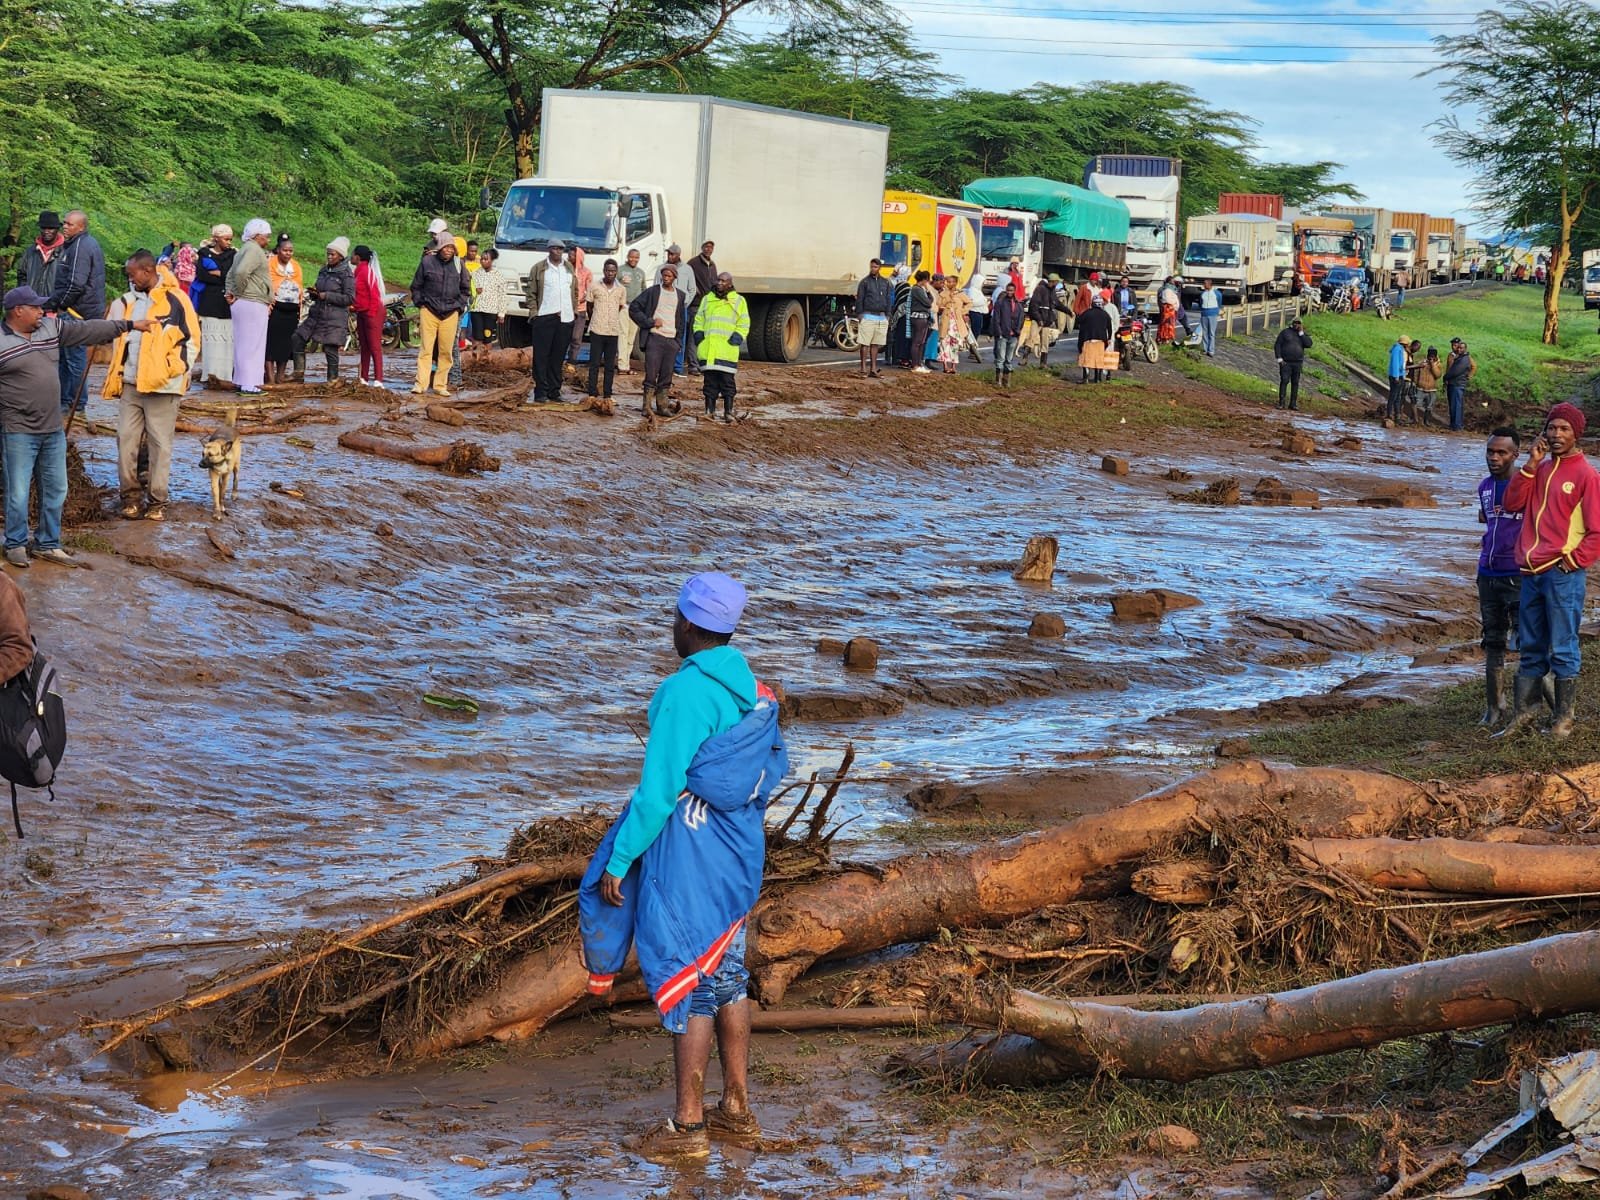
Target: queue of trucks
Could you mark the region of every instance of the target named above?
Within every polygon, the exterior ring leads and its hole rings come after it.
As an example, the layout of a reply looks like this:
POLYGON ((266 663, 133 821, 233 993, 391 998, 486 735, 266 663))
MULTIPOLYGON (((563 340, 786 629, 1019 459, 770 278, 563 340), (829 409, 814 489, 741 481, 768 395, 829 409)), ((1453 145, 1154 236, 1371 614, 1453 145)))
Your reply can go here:
POLYGON ((1450 219, 1357 206, 1334 206, 1324 213, 1299 213, 1272 194, 1224 193, 1215 213, 1192 217, 1178 238, 1182 160, 1159 156, 1102 154, 1085 164, 1082 185, 1033 177, 981 178, 965 186, 961 199, 884 188, 888 127, 700 96, 545 89, 537 175, 512 182, 500 208, 494 239, 501 266, 516 276, 504 329, 508 345, 527 341, 522 283, 556 240, 581 249, 594 265, 638 251, 640 265, 652 281, 674 243, 688 259, 708 238, 719 243, 719 265, 731 269, 752 313, 746 355, 779 362, 798 359, 817 311, 853 301, 855 285, 875 252, 887 274, 901 268, 951 275, 964 287, 979 273, 986 291, 1014 258, 1028 281, 1056 274, 1069 284, 1096 272, 1125 275, 1147 296, 1168 277, 1182 273, 1191 298, 1209 278, 1232 304, 1319 284, 1333 267, 1370 268, 1383 278, 1404 269, 1418 282, 1446 280, 1466 271, 1465 229, 1450 219))

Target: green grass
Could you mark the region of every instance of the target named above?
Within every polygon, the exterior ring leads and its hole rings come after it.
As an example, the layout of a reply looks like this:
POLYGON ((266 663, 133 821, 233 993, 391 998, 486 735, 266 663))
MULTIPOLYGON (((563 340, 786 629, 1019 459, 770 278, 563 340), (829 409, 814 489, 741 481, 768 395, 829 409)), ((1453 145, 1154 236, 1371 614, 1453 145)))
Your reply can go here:
POLYGON ((1414 778, 1467 779, 1519 771, 1548 772, 1600 761, 1600 661, 1590 652, 1581 670, 1575 734, 1563 742, 1555 742, 1534 729, 1497 741, 1475 724, 1482 712, 1484 696, 1480 681, 1445 689, 1422 701, 1407 701, 1359 713, 1316 720, 1303 725, 1260 733, 1247 739, 1253 754, 1308 765, 1372 766, 1414 778))
MULTIPOLYGON (((1230 395, 1274 406, 1277 400, 1277 385, 1258 376, 1224 367, 1194 354, 1180 352, 1169 354, 1163 361, 1188 378, 1215 388, 1230 395)), ((1337 401, 1337 397, 1330 397, 1311 388, 1302 380, 1299 402, 1299 410, 1324 415, 1343 413, 1347 407, 1337 401)))
POLYGON ((1452 335, 1464 338, 1479 367, 1468 398, 1500 402, 1508 411, 1547 405, 1584 390, 1582 379, 1600 366, 1600 345, 1578 296, 1562 293, 1560 346, 1550 348, 1539 341, 1543 323, 1542 290, 1532 286, 1507 286, 1441 298, 1410 298, 1394 319, 1385 323, 1367 314, 1313 314, 1306 317, 1306 328, 1316 341, 1310 356, 1337 366, 1335 354, 1358 363, 1380 377, 1386 376, 1388 350, 1402 334, 1437 348, 1445 358, 1452 335))

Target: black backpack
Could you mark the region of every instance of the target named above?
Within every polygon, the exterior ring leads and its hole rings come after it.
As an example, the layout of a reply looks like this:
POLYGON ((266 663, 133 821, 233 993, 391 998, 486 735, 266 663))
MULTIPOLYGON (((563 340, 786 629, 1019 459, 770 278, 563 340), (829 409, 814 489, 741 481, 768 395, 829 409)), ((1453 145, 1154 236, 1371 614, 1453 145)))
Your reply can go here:
POLYGON ((66 746, 65 710, 61 697, 56 689, 57 673, 35 644, 34 656, 28 667, 0 688, 0 776, 11 782, 11 802, 14 824, 18 838, 24 837, 18 810, 17 786, 49 789, 53 801, 53 780, 66 746))

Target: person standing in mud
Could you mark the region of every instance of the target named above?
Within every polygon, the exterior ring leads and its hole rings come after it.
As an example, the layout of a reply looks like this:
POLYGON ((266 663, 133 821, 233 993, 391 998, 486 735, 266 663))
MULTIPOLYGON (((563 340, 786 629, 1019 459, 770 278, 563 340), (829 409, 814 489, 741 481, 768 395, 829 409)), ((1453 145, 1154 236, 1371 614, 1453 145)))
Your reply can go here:
POLYGON ((1023 302, 1013 294, 1013 285, 1009 277, 1002 274, 991 303, 990 328, 992 333, 994 364, 994 382, 1001 387, 1009 387, 1025 313, 1023 302))
POLYGON ((679 331, 687 322, 687 299, 683 291, 677 288, 678 268, 669 262, 661 268, 660 282, 643 291, 628 308, 628 317, 641 332, 644 355, 644 382, 641 411, 648 417, 653 404, 656 415, 671 416, 676 410, 669 398, 674 373, 673 365, 679 344, 679 331))
POLYGON ((1513 716, 1500 737, 1531 723, 1541 696, 1541 682, 1547 673, 1554 673, 1554 717, 1549 735, 1562 740, 1572 733, 1581 654, 1578 632, 1584 605, 1587 569, 1600 555, 1600 477, 1578 447, 1587 421, 1582 410, 1568 402, 1550 408, 1542 434, 1531 443, 1526 463, 1513 475, 1503 495, 1503 509, 1523 515, 1516 553, 1521 574, 1519 605, 1519 664, 1515 687, 1513 716))
POLYGON ((1502 719, 1504 703, 1502 671, 1509 638, 1517 629, 1521 584, 1521 575, 1516 553, 1524 517, 1522 511, 1507 512, 1504 501, 1519 447, 1519 435, 1514 427, 1495 428, 1488 440, 1485 453, 1488 475, 1478 486, 1479 523, 1484 525, 1477 577, 1482 632, 1481 643, 1485 656, 1485 710, 1479 725, 1494 726, 1502 719))
MULTIPOLYGON (((697 295, 697 287, 692 270, 683 262, 681 247, 674 243, 667 247, 665 263, 657 271, 655 283, 661 284, 666 265, 671 265, 676 273, 676 290, 684 296, 686 305, 693 306, 697 295)), ((683 375, 685 367, 685 351, 687 332, 687 319, 678 329, 678 339, 674 373, 683 375)))
POLYGON ((875 258, 870 261, 868 271, 858 283, 856 293, 856 312, 858 323, 859 377, 881 377, 877 361, 880 350, 885 350, 888 342, 888 331, 894 304, 894 290, 892 284, 881 275, 881 261, 875 258))
POLYGON ((757 680, 741 653, 729 644, 747 602, 745 587, 724 573, 691 576, 679 592, 671 639, 682 666, 658 687, 649 705, 649 732, 639 784, 593 856, 579 889, 580 929, 591 994, 607 993, 632 949, 665 1028, 674 1035, 676 1105, 671 1118, 624 1144, 648 1160, 668 1165, 708 1159, 711 1138, 750 1149, 760 1145, 761 1127, 748 1105, 747 1079, 750 1021, 745 946, 746 921, 759 896, 765 861, 764 813, 770 793, 789 769, 773 692, 757 680), (714 1037, 724 1082, 719 1103, 707 1110, 703 1088, 714 1037))
POLYGON ((734 282, 729 272, 720 272, 713 282, 711 293, 701 296, 693 321, 693 341, 696 357, 704 375, 703 392, 706 418, 714 418, 718 399, 722 400, 724 424, 732 424, 736 389, 736 374, 741 351, 750 328, 750 316, 746 301, 734 289, 734 282))
POLYGON ((532 371, 535 383, 533 400, 554 402, 560 399, 564 358, 569 342, 578 300, 576 275, 565 263, 565 242, 554 238, 548 244, 546 257, 530 271, 525 284, 525 304, 530 320, 532 371))
MULTIPOLYGON (((625 287, 627 304, 631 304, 644 289, 646 281, 643 269, 639 265, 640 257, 638 249, 629 249, 624 264, 618 271, 618 281, 625 287)), ((632 360, 637 330, 631 321, 624 319, 621 323, 618 347, 619 374, 632 375, 632 360)))
POLYGON ((1281 331, 1274 343, 1274 356, 1279 368, 1279 388, 1277 409, 1297 410, 1298 392, 1306 350, 1313 346, 1312 338, 1304 331, 1302 319, 1297 316, 1291 322, 1289 327, 1281 331))

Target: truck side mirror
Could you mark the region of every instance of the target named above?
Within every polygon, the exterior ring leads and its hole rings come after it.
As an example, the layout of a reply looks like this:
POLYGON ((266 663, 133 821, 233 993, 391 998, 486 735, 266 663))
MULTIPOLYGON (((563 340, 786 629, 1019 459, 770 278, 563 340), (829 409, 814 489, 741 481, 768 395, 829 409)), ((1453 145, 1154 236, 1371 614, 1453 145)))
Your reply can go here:
POLYGON ((1035 224, 1032 229, 1029 241, 1029 250, 1036 250, 1040 248, 1042 241, 1042 232, 1039 226, 1035 224))
POLYGON ((478 207, 481 209, 487 209, 491 207, 491 194, 488 185, 481 186, 479 192, 478 207))

